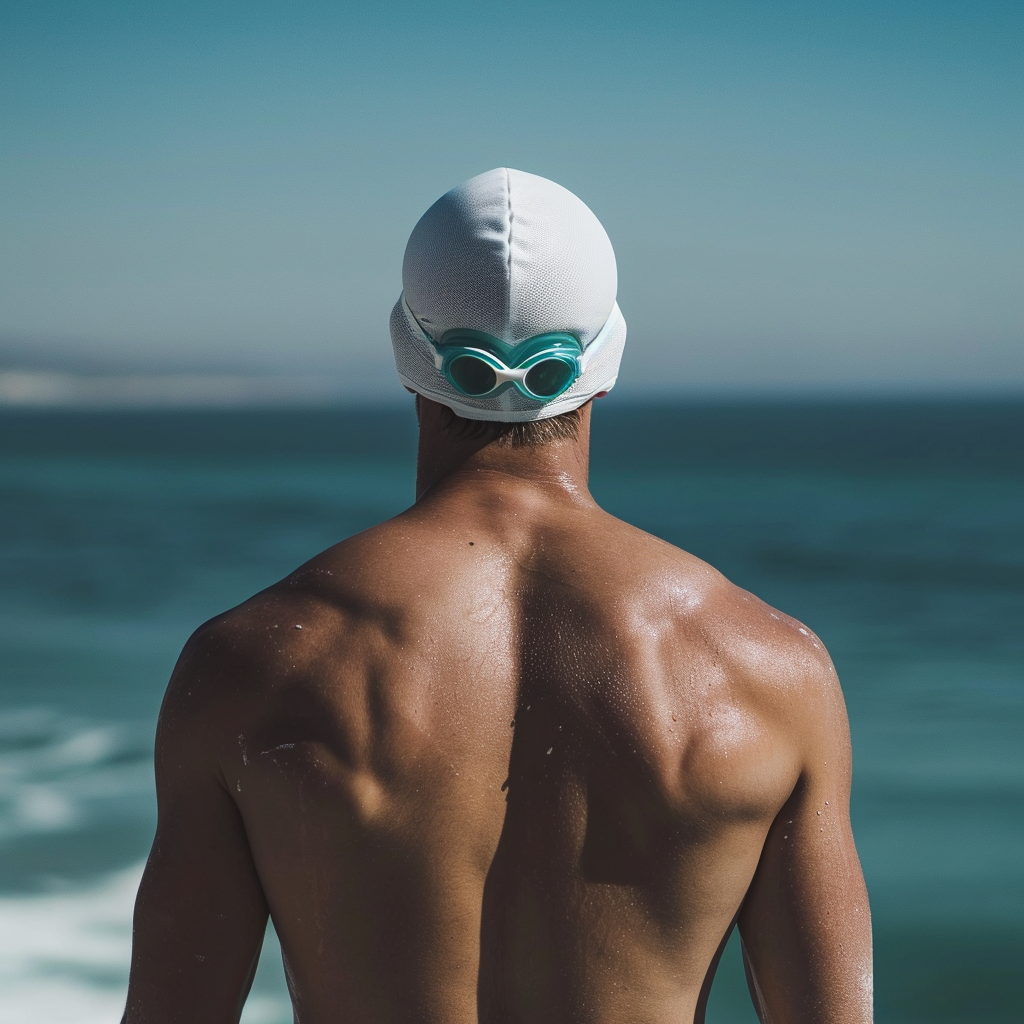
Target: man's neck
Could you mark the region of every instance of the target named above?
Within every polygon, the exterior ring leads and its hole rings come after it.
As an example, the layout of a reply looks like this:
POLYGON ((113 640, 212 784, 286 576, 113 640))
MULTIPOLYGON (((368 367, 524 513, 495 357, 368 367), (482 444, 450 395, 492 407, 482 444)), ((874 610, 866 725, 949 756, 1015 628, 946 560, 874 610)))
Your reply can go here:
POLYGON ((575 439, 557 439, 542 444, 517 447, 476 439, 454 436, 442 406, 421 398, 419 402, 420 430, 417 469, 417 501, 442 489, 461 486, 482 487, 496 486, 544 490, 568 499, 591 501, 588 488, 590 405, 581 408, 578 435, 575 439))

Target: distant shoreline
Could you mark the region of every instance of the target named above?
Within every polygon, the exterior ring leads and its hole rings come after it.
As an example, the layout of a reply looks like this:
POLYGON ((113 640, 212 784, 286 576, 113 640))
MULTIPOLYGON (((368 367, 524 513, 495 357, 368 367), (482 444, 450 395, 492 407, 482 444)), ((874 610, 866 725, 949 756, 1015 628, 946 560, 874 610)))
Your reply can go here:
MULTIPOLYGON (((409 401, 397 381, 387 375, 370 386, 335 372, 280 375, 267 373, 79 373, 42 369, 16 368, 0 370, 0 413, 24 410, 66 412, 226 411, 317 410, 369 408, 398 408, 409 401)), ((765 386, 759 389, 718 387, 656 391, 627 383, 620 386, 609 406, 676 406, 864 404, 978 404, 1024 402, 1024 383, 1015 382, 1002 388, 953 388, 867 385, 838 387, 765 386)))

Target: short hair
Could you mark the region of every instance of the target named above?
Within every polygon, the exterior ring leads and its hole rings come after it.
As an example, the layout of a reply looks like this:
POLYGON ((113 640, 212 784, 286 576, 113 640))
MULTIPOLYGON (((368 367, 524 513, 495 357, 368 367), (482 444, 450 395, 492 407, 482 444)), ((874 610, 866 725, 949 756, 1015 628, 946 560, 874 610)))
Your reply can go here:
MULTIPOLYGON (((578 440, 581 414, 578 408, 547 419, 522 422, 508 422, 473 420, 459 416, 447 406, 441 405, 440 415, 444 426, 456 439, 478 441, 484 444, 497 443, 499 447, 520 448, 544 445, 559 440, 578 440)), ((420 398, 417 394, 417 411, 420 398)))

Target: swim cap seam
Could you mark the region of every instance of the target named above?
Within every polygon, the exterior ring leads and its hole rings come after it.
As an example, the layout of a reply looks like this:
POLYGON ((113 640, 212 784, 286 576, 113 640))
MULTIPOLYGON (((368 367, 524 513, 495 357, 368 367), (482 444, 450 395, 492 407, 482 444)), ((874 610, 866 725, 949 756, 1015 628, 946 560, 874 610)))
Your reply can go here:
POLYGON ((513 225, 514 215, 511 194, 511 174, 509 169, 505 168, 507 203, 508 229, 507 242, 507 261, 506 265, 507 277, 507 309, 505 330, 503 333, 507 336, 502 340, 508 340, 508 336, 514 308, 513 301, 513 225))

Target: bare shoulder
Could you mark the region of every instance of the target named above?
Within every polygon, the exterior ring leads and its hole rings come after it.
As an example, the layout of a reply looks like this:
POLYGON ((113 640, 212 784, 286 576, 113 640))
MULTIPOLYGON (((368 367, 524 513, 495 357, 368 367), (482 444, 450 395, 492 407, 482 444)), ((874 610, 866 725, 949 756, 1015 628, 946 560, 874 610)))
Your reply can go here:
POLYGON ((837 674, 825 645, 809 627, 716 573, 705 578, 698 600, 690 611, 683 628, 692 634, 694 627, 713 656, 724 666, 732 700, 750 710, 790 750, 802 774, 812 765, 832 758, 837 767, 848 762, 849 735, 845 704, 837 674))
POLYGON ((761 691, 772 700, 795 699, 799 701, 823 697, 838 689, 838 682, 831 658, 819 637, 805 624, 722 577, 720 583, 708 595, 706 606, 706 628, 710 636, 728 653, 730 661, 750 687, 761 691))
POLYGON ((171 677, 161 710, 158 733, 158 755, 161 736, 171 743, 179 736, 187 738, 190 749, 220 749, 280 689, 308 676, 316 661, 322 657, 322 639, 326 632, 336 635, 341 614, 328 583, 331 577, 320 561, 321 555, 269 588, 199 626, 184 645, 171 677))
POLYGON ((698 646, 727 669, 730 685, 738 694, 764 708, 770 715, 802 720, 842 701, 837 674, 824 644, 808 626, 727 579, 720 571, 692 554, 623 523, 616 531, 615 550, 620 561, 629 565, 630 591, 645 613, 656 616, 689 647, 698 646))
POLYGON ((172 675, 161 713, 161 725, 203 729, 234 728, 240 716, 256 711, 281 688, 292 689, 315 677, 323 663, 337 657, 338 648, 368 623, 385 621, 389 590, 388 552, 394 552, 394 529, 384 524, 325 550, 267 589, 201 625, 186 642, 172 675))

